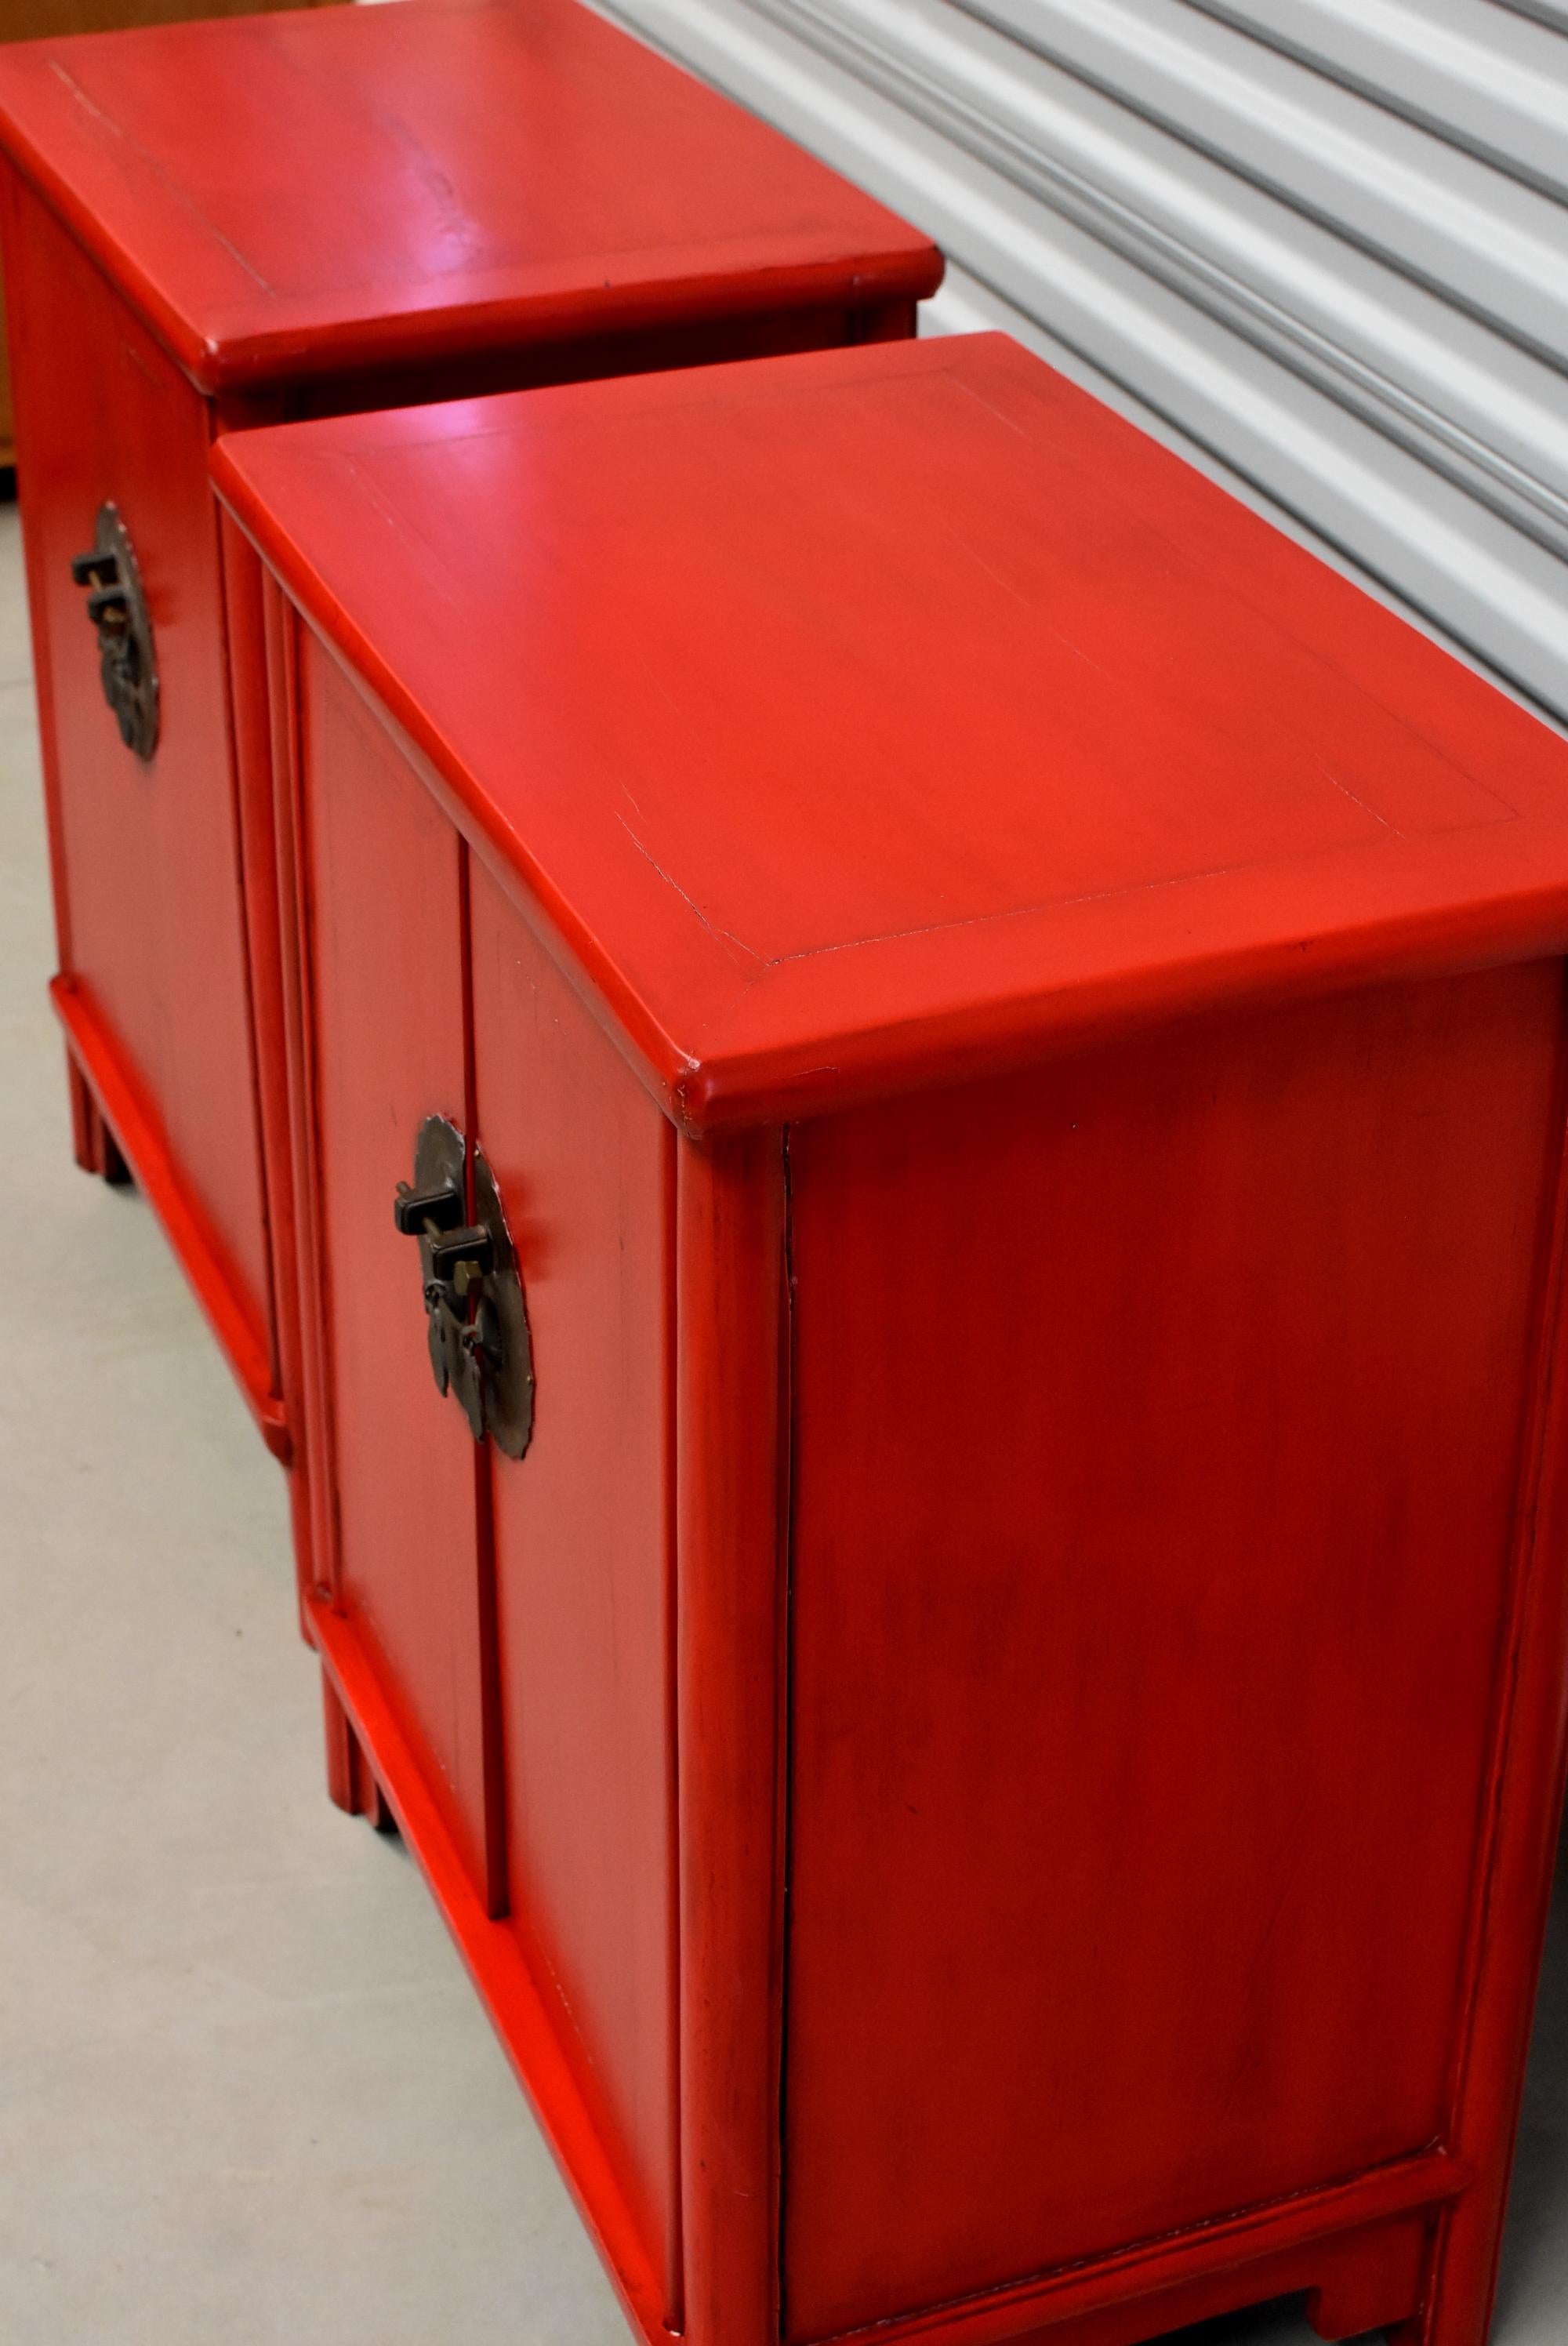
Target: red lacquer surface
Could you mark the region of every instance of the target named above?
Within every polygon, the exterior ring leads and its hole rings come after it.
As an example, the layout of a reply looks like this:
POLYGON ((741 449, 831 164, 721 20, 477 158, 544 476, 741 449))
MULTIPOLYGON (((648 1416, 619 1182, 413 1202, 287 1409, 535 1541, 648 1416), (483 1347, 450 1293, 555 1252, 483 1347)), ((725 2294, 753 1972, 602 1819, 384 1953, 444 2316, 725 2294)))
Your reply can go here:
POLYGON ((1174 1008, 1551 944, 1568 925, 1568 754, 1555 736, 1202 477, 1001 337, 972 337, 628 382, 231 440, 217 457, 219 481, 320 627, 342 645, 434 767, 486 852, 545 912, 689 1129, 791 1112, 1033 1056, 1054 1038, 1174 1008))
POLYGON ((431 1412, 418 1249, 392 1223, 396 1184, 412 1180, 416 1135, 430 1114, 466 1128, 458 843, 338 672, 316 655, 303 664, 300 776, 305 817, 304 901, 324 911, 306 930, 314 1015, 314 1148, 322 1259, 331 1266, 330 1309, 321 1327, 334 1443, 331 1453, 337 1592, 367 1638, 428 1758, 433 1790, 465 1857, 494 1907, 503 1902, 494 1818, 487 1791, 486 1719, 481 1696, 482 1553, 476 1515, 474 1445, 455 1410, 431 1412))
POLYGON ((198 1282, 206 1300, 246 1330, 247 1392, 259 1400, 271 1385, 266 1236, 258 1149, 239 842, 232 789, 217 530, 207 478, 209 413, 146 330, 121 310, 83 255, 5 172, 6 278, 16 410, 26 445, 21 484, 62 970, 90 1005, 107 1050, 150 1107, 160 1135, 142 1178, 169 1178, 205 1226, 198 1282), (154 761, 144 765, 125 748, 99 686, 97 647, 69 562, 92 546, 98 506, 112 496, 137 548, 162 676, 160 735, 154 761))
MULTIPOLYGON (((1555 737, 1010 345, 990 338, 594 386, 226 442, 219 490, 269 565, 294 1131, 324 1137, 332 1085, 423 1087, 462 1062, 468 1127, 494 1148, 537 1324, 537 1455, 481 1458, 473 1645, 444 1648, 458 1706, 490 1733, 486 1817, 504 1816, 505 1915, 483 1913, 423 1698, 429 1659, 381 1640, 349 1576, 306 1608, 332 1685, 333 1781, 365 1807, 373 1777, 406 1828, 645 2335, 678 2318, 688 2345, 1130 2346, 1184 2321, 1295 2290, 1326 2338, 1397 2324, 1414 2346, 1480 2346, 1485 2333, 1563 1779, 1568 1654, 1562 1301, 1568 762, 1555 737), (365 874, 291 834, 321 705, 346 729, 321 777, 360 772, 384 923, 429 886, 458 943, 409 1028, 310 965, 365 874)), ((334 1334, 346 1282, 401 1273, 331 1239, 387 1182, 371 1117, 321 1166, 299 1151, 305 1354, 335 1360, 307 1427, 328 1491, 358 1371, 334 1334)), ((387 1583, 423 1590, 474 1484, 460 1416, 431 1384, 412 1288, 372 1332, 408 1363, 364 1383, 429 1497, 383 1530, 387 1583)))
POLYGON ((687 2274, 687 2335, 692 2346, 723 2346, 779 2336, 781 2044, 785 2019, 784 1954, 789 1436, 788 1202, 781 1136, 764 1129, 681 1150, 677 1168, 678 1736, 680 1769, 681 2129, 687 2274))
MULTIPOLYGON (((489 877, 474 869, 469 895, 476 1138, 510 1208, 538 1382, 533 1436, 524 1459, 488 1456, 495 1566, 496 1667, 505 1768, 505 1832, 511 1910, 544 1974, 556 1983, 584 2076, 677 2325, 680 2295, 676 2003, 673 1464, 673 1135, 667 1121, 489 877)), ((407 1430, 417 1442, 435 1396, 428 1391, 407 1430)))
POLYGON ((294 1252, 269 795, 260 731, 267 688, 252 562, 220 549, 203 474, 211 438, 283 419, 906 335, 942 265, 931 244, 814 160, 570 0, 406 0, 405 5, 182 26, 14 46, 0 55, 5 263, 54 873, 78 1158, 94 1169, 126 1159, 162 1218, 273 1448, 300 1447, 288 1315, 294 1252), (120 506, 148 586, 162 687, 162 734, 150 769, 124 750, 97 687, 97 647, 69 570, 106 500, 120 506), (109 1091, 135 1126, 116 1129, 109 1091))
POLYGON ((394 9, 306 12, 25 44, 0 56, 0 139, 201 386, 213 391, 667 322, 822 305, 866 311, 933 291, 942 265, 931 243, 793 145, 571 0, 405 0, 394 9))
POLYGON ((292 997, 301 1168, 304 1345, 316 1368, 311 1440, 318 1592, 305 1618, 345 1692, 328 1700, 330 1781, 340 1805, 373 1810, 382 1777, 443 1898, 492 1917, 475 1967, 500 1978, 507 2042, 548 2029, 576 2133, 592 2132, 614 2184, 615 2217, 594 2202, 634 2301, 649 2287, 675 2322, 682 2287, 677 2076, 673 1516, 674 1135, 645 1090, 435 811, 343 679, 273 617, 274 658, 296 680, 294 773, 282 826, 292 911, 286 930, 305 984, 292 997), (392 1228, 391 1202, 423 1117, 441 1114, 482 1149, 509 1203, 542 1390, 525 1461, 479 1449, 430 1374, 417 1257, 392 1228), (360 867, 352 842, 367 821, 381 825, 383 844, 360 867), (522 2017, 514 1983, 535 1983, 522 2017))
POLYGON ((797 1127, 789 1147, 797 1308, 786 2277, 789 2337, 809 2340, 1410 2157, 1448 2136, 1532 1348, 1560 1146, 1563 972, 1555 961, 1192 1027, 1031 1076, 797 1127))

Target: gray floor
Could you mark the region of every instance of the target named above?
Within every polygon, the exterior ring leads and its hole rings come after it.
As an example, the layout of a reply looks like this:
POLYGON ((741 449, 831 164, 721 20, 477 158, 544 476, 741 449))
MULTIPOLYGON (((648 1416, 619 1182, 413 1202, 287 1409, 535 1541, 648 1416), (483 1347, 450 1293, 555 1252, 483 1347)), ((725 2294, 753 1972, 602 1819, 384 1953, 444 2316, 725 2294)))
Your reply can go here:
MULTIPOLYGON (((321 1789, 315 1675, 292 1626, 283 1491, 144 1205, 76 1173, 69 1159, 58 1040, 43 996, 52 950, 15 515, 0 508, 0 1164, 4 1165, 5 1344, 0 1349, 0 2346, 623 2346, 622 2320, 439 1923, 402 1850, 331 1810, 321 1789)), ((1545 1989, 1497 2337, 1507 2346, 1568 2346, 1568 1916, 1562 1917, 1545 1989)), ((1231 2346, 1296 2346, 1310 2333, 1290 2310, 1214 2325, 1231 2346)))

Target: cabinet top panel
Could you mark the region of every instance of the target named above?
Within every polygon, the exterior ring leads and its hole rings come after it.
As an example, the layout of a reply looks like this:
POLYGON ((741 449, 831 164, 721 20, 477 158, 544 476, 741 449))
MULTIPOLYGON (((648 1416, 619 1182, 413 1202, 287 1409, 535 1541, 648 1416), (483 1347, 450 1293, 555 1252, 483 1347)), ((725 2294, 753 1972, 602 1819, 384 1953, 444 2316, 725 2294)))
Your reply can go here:
POLYGON ((688 1129, 799 1114, 1012 1065, 1097 1033, 1215 1004, 1561 951, 1568 942, 1568 744, 1380 604, 1003 336, 985 335, 834 352, 229 436, 214 454, 220 491, 308 617, 396 727, 479 850, 578 973, 688 1129))
POLYGON ((0 141, 204 389, 271 382, 361 367, 781 309, 927 294, 941 279, 941 260, 929 241, 769 128, 570 0, 403 0, 393 8, 331 8, 42 41, 0 50, 0 141))

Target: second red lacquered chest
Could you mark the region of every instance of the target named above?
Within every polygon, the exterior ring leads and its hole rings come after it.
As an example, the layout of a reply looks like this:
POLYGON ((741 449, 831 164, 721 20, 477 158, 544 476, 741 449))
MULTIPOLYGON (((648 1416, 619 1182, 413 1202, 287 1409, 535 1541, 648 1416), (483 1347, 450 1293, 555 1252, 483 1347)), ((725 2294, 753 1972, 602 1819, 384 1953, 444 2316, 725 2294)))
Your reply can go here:
POLYGON ((335 1793, 401 1820, 648 2340, 1115 2346, 1290 2291, 1329 2339, 1390 2325, 1431 2346, 1483 2339, 1561 1799, 1567 1684, 1562 1390, 1568 750, 1543 727, 1191 471, 1001 339, 800 357, 229 439, 215 457, 220 492, 265 560, 293 1005, 290 1099, 302 1209, 301 1320, 319 1481, 307 1627, 324 1665, 335 1793))
POLYGON ((242 555, 226 568, 205 472, 209 444, 220 433, 300 416, 907 334, 942 266, 930 243, 795 148, 570 0, 407 0, 393 8, 347 8, 38 42, 0 52, 0 209, 60 959, 55 998, 66 1029, 80 1161, 110 1171, 126 1158, 159 1211, 272 1446, 290 1453, 290 1334, 273 1311, 292 1283, 270 836, 265 798, 252 780, 267 723, 257 582, 242 555))

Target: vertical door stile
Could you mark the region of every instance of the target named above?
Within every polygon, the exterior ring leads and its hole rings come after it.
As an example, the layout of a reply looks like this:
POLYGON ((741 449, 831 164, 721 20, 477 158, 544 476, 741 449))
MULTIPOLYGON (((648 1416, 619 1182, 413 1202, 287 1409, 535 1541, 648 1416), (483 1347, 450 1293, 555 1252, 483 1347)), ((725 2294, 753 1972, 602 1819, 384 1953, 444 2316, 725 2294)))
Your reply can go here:
POLYGON ((665 1854, 670 1888, 667 1933, 667 2022, 671 2049, 667 2126, 669 2170, 672 2179, 670 2224, 665 2259, 666 2327, 682 2337, 686 2331, 686 2228, 683 2175, 684 2115, 681 2090, 681 2004, 683 1972, 680 1883, 681 1823, 681 1763, 678 1644, 680 1587, 678 1427, 679 1368, 682 1348, 678 1301, 679 1167, 683 1151, 673 1127, 667 1126, 661 1169, 663 1189, 665 1341, 664 1384, 666 1631, 665 1704, 667 1720, 666 1798, 667 1822, 665 1854))
POLYGON ((522 1451, 514 1418, 486 1440, 489 1522, 478 1530, 493 1547, 494 1692, 510 1935, 536 1978, 620 2184, 668 2327, 679 2320, 679 2227, 673 1597, 673 1131, 667 1118, 483 860, 470 857, 468 888, 474 1058, 472 1125, 474 1220, 500 1207, 524 1317, 535 1404, 522 1451))
POLYGON ((267 1319, 276 1390, 287 1399, 298 1390, 298 1329, 292 1323, 297 1297, 287 1108, 287 1078, 281 1053, 284 1026, 280 946, 280 931, 263 616, 263 574, 260 561, 230 518, 215 503, 213 519, 219 544, 222 626, 229 680, 228 711, 240 893, 245 929, 253 1088, 263 1171, 262 1187, 266 1229, 267 1319))
MULTIPOLYGON (((506 1780, 498 1629, 494 1486, 498 1455, 494 1441, 475 1442, 473 1453, 476 1599, 483 1767, 484 1898, 489 1917, 500 1920, 511 1912, 506 1831, 506 1780)), ((475 1215, 473 1153, 482 1137, 481 1107, 477 1086, 471 885, 472 850, 461 837, 458 842, 459 916, 462 966, 462 1000, 466 1203, 471 1219, 475 1215)))
MULTIPOLYGON (((34 521, 35 495, 25 464, 16 472, 16 501, 26 521, 23 543, 57 965, 66 974, 74 967, 68 876, 59 777, 60 760, 46 589, 41 535, 34 521)), ((29 199, 15 167, 0 163, 0 229, 7 251, 21 250, 29 199)), ((22 330, 22 297, 15 265, 0 282, 4 303, 0 315, 6 336, 14 406, 23 372, 18 357, 28 346, 22 330)))
POLYGON ((1557 1073, 1557 1120, 1563 1137, 1544 1219, 1533 1365, 1522 1427, 1507 1657, 1502 1669, 1486 1817, 1481 1839, 1448 2148, 1475 2168, 1475 2182, 1441 2218, 1421 2318, 1406 2328, 1428 2346, 1456 2346, 1484 2334, 1492 2306, 1532 2014, 1532 1989, 1543 1955, 1568 1760, 1568 1585, 1557 1563, 1568 1543, 1568 964, 1563 964, 1563 1026, 1557 1073))
POLYGON ((786 1594, 787 1460, 785 1192, 780 1133, 769 1129, 679 1151, 677 1269, 679 1329, 677 1405, 678 1675, 680 1760, 681 2151, 686 2335, 690 2346, 770 2341, 779 2335, 779 2210, 783 1929, 781 1858, 784 1729, 781 1615, 786 1594))
POLYGON ((330 1343, 329 1299, 319 1202, 318 1124, 313 1037, 315 1010, 302 768, 298 728, 300 721, 297 615, 270 575, 263 581, 263 618, 270 719, 283 1034, 294 1212, 294 1287, 290 1316, 298 1327, 299 1406, 308 1465, 300 1504, 308 1527, 300 1595, 341 1610, 336 1512, 336 1455, 327 1361, 330 1343))
POLYGON ((775 2047, 776 2099, 773 2137, 777 2165, 777 2206, 773 2262, 778 2337, 789 2337, 789 2317, 786 2252, 789 2189, 787 2028, 789 2024, 793 1886, 794 1671, 795 1463, 797 1454, 799 1382, 797 1352, 796 1263, 790 1150, 792 1128, 786 1125, 779 1135, 783 1214, 779 1371, 782 1385, 779 1419, 780 1532, 779 1785, 777 1805, 779 1975, 775 2047))
MULTIPOLYGON (((260 1294, 262 1341, 274 1394, 282 1393, 278 1291, 278 1235, 289 1229, 288 1189, 272 1190, 273 1152, 281 1103, 275 1083, 276 1067, 265 1059, 263 1038, 276 1035, 276 857, 270 837, 270 800, 264 785, 259 788, 253 767, 265 741, 264 686, 252 661, 235 656, 237 626, 245 626, 247 647, 255 646, 260 566, 215 500, 208 515, 214 539, 217 621, 227 684, 223 705, 229 792, 236 861, 235 880, 243 939, 242 989, 258 1190, 261 1212, 260 1294)), ((283 1464, 289 1464, 287 1428, 282 1434, 283 1464)), ((209 408, 205 413, 210 444, 214 421, 209 408)))

